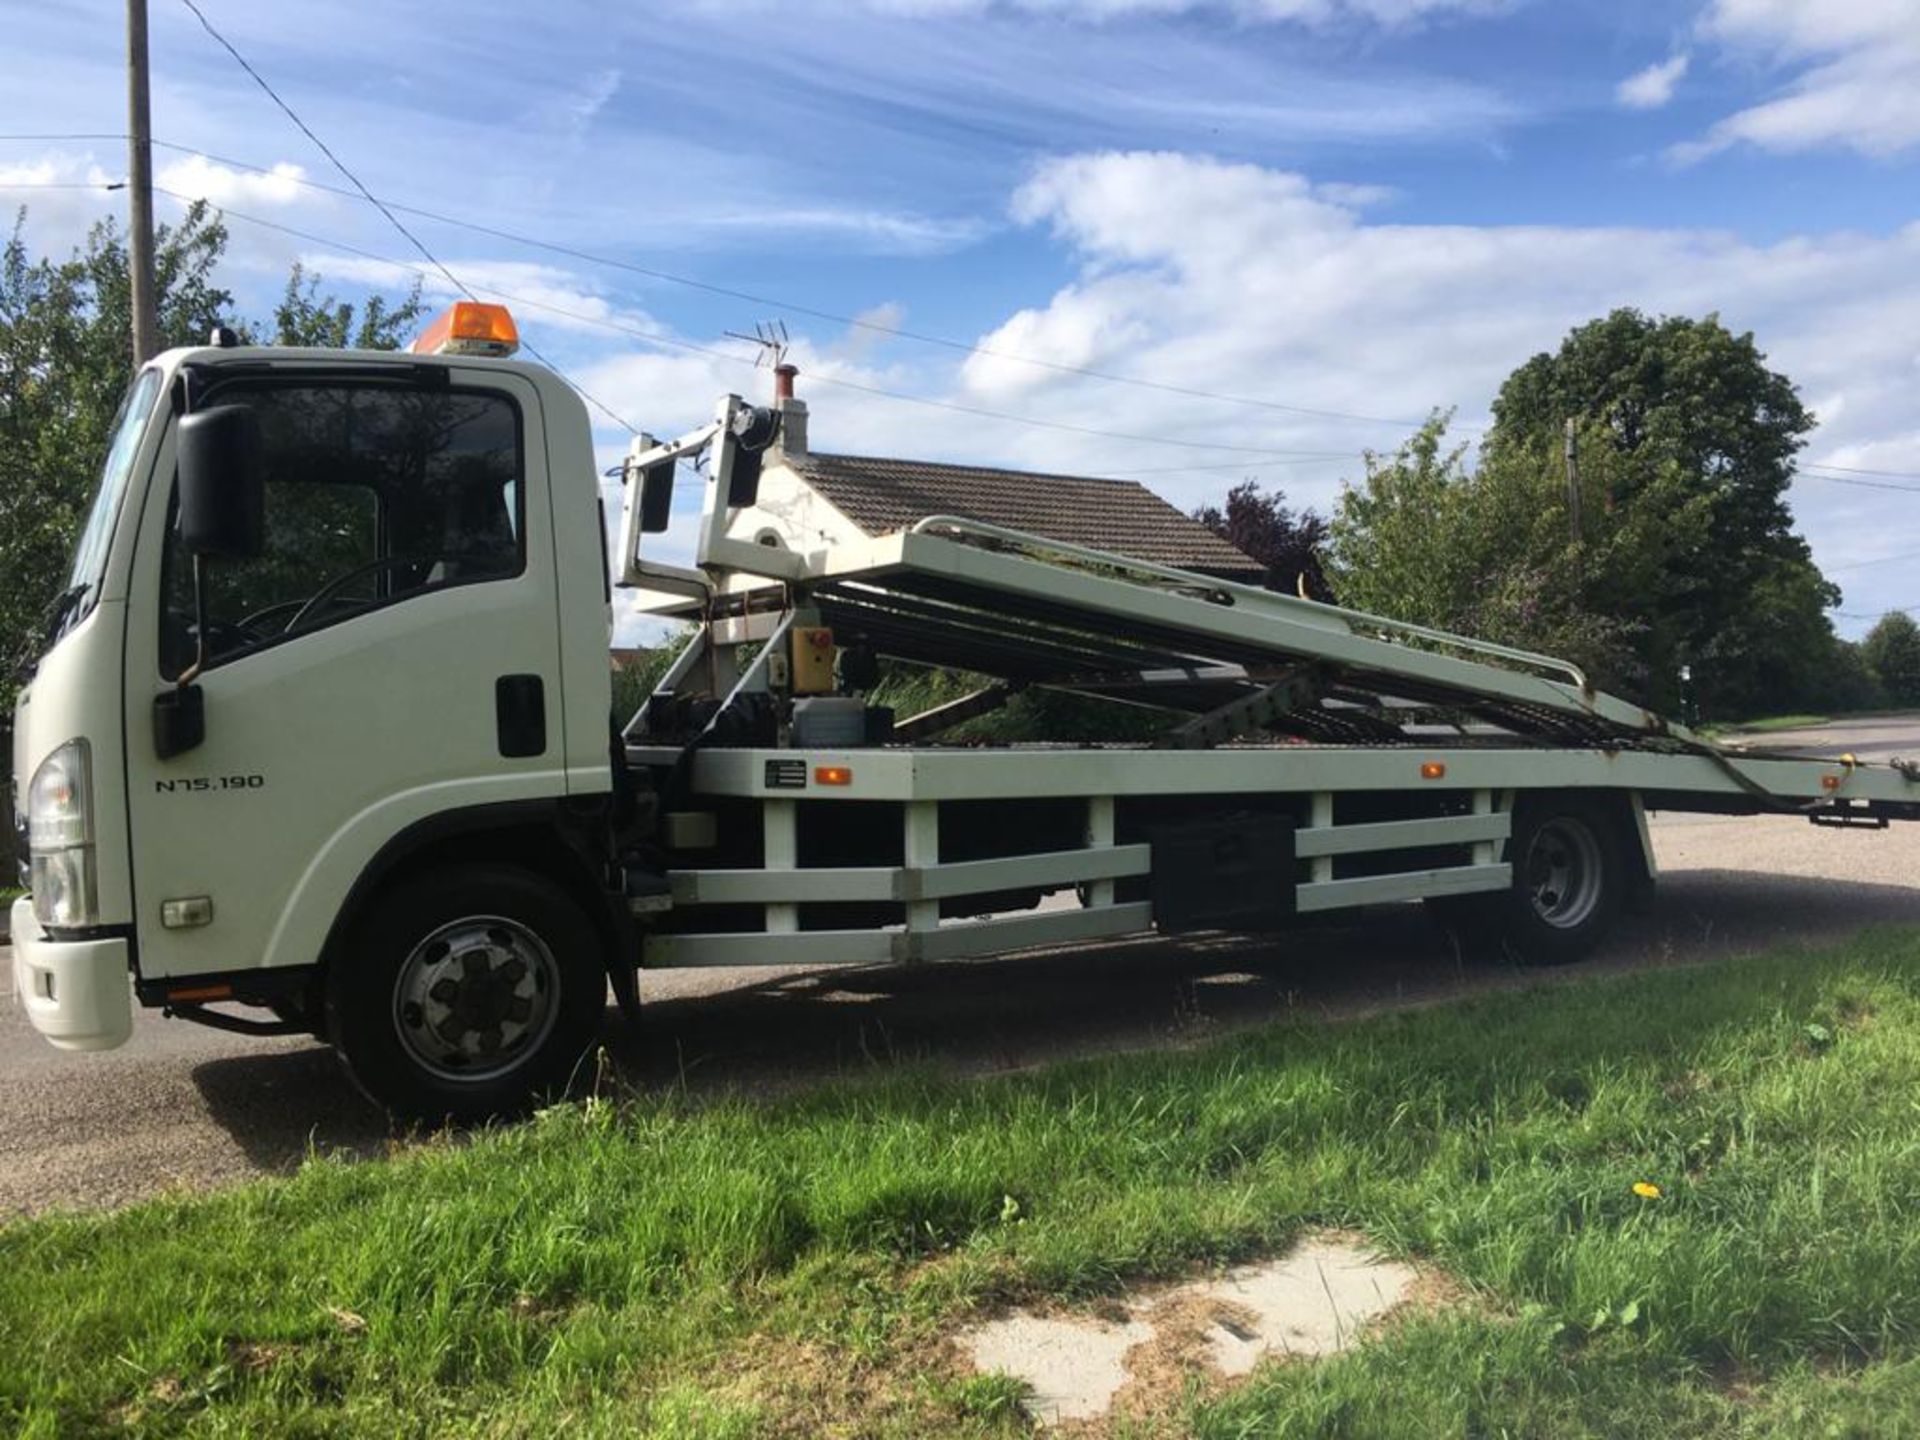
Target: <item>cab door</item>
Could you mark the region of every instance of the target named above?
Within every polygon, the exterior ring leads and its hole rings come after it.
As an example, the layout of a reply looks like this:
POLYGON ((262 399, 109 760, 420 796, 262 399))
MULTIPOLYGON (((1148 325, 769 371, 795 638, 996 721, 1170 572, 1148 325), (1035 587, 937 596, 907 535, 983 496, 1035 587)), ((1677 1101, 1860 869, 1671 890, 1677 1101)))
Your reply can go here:
MULTIPOLYGON (((130 601, 126 663, 128 781, 140 971, 149 979, 313 963, 350 888, 379 849, 406 828, 466 809, 552 799, 565 793, 557 607, 548 483, 537 390, 510 370, 476 366, 447 370, 397 364, 354 370, 288 364, 200 383, 194 406, 245 404, 257 416, 264 490, 264 550, 252 559, 203 561, 205 630, 196 624, 192 563, 179 542, 171 480, 156 486, 144 509, 130 601), (163 759, 154 744, 153 701, 192 673, 204 697, 204 740, 195 749, 163 759)), ((173 473, 171 440, 157 473, 173 473)))

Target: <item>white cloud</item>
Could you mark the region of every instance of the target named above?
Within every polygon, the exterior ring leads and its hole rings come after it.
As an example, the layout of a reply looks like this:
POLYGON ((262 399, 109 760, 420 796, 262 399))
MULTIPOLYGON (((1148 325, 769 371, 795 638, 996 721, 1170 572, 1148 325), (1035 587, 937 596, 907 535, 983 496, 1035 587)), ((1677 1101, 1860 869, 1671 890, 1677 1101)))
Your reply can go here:
POLYGON ((1618 103, 1627 108, 1641 110, 1659 109, 1670 102, 1680 81, 1689 68, 1689 56, 1684 52, 1651 65, 1620 82, 1615 91, 1618 103))
MULTIPOLYGON (((1022 309, 1006 321, 983 342, 983 349, 968 357, 963 368, 963 380, 969 392, 985 401, 996 402, 1019 398, 1032 389, 1036 374, 1061 374, 1059 369, 1043 370, 1029 361, 1044 361, 1048 367, 1092 368, 1150 338, 1151 329, 1139 312, 1145 308, 1120 303, 1119 286, 1111 281, 1086 289, 1071 286, 1056 294, 1045 310, 1022 309)), ((1151 279, 1135 276, 1135 286, 1152 286, 1151 279)))
POLYGON ((48 159, 0 166, 0 190, 17 189, 24 190, 40 188, 58 183, 63 169, 54 159, 48 159))
POLYGON ((104 195, 107 186, 118 183, 121 177, 110 174, 90 157, 53 153, 34 160, 0 165, 0 192, 14 192, 24 197, 36 190, 78 189, 95 186, 104 195))
POLYGON ((756 232, 769 236, 781 234, 826 236, 836 245, 870 253, 924 256, 951 252, 972 243, 987 233, 988 227, 975 218, 946 219, 901 212, 821 206, 791 206, 769 205, 752 210, 706 216, 703 222, 717 232, 756 232))
POLYGON ((618 92, 622 81, 622 72, 616 68, 608 68, 593 78, 581 93, 566 106, 572 132, 576 135, 583 134, 593 121, 618 92))
MULTIPOLYGON (((1805 235, 1763 247, 1719 232, 1640 228, 1372 224, 1298 175, 1175 153, 1105 153, 1047 162, 1014 199, 1015 219, 1048 226, 1080 256, 1080 273, 1048 300, 1017 312, 989 333, 961 368, 959 396, 975 404, 1092 428, 1289 451, 1391 447, 1399 431, 1111 384, 1018 362, 1013 353, 1284 406, 1413 421, 1435 406, 1460 406, 1463 424, 1483 423, 1500 381, 1531 354, 1554 346, 1571 327, 1621 305, 1696 316, 1718 311, 1734 330, 1753 330, 1771 363, 1796 380, 1823 411, 1811 457, 1913 471, 1911 398, 1920 356, 1920 223, 1889 236, 1805 235)), ((1808 480, 1793 495, 1801 523, 1823 561, 1840 564, 1886 527, 1912 528, 1914 497, 1808 480)), ((1019 462, 1091 470, 1232 464, 1232 456, 1108 442, 992 426, 975 434, 975 447, 1019 462)), ((1361 467, 1352 459, 1334 464, 1247 461, 1244 470, 1285 486, 1298 500, 1325 504, 1361 467)), ((1182 506, 1215 497, 1237 474, 1208 469, 1152 482, 1182 506)))
POLYGON ((1489 14, 1509 9, 1517 0, 865 0, 866 7, 883 13, 916 16, 968 15, 996 8, 1008 8, 1096 23, 1141 16, 1164 16, 1206 11, 1223 12, 1245 22, 1297 22, 1321 26, 1355 19, 1389 27, 1403 27, 1443 13, 1489 14))
POLYGON ((303 184, 307 177, 303 167, 287 162, 277 163, 264 173, 235 169, 198 155, 177 158, 155 169, 155 186, 192 199, 203 199, 218 207, 283 206, 324 201, 325 193, 303 184))
POLYGON ((1789 56, 1853 49, 1895 38, 1920 23, 1920 12, 1910 0, 1712 0, 1700 24, 1704 32, 1730 41, 1774 48, 1789 56))
POLYGON ((1335 182, 1328 182, 1315 185, 1314 192, 1318 197, 1336 204, 1357 209, 1368 209, 1392 203, 1400 198, 1401 192, 1393 187, 1384 185, 1335 182))
POLYGON ((623 71, 609 66, 590 74, 578 82, 578 87, 541 95, 523 111, 519 123, 522 129, 543 135, 556 136, 570 144, 577 144, 583 140, 622 89, 623 71))
POLYGON ((31 247, 44 254, 62 255, 68 247, 79 244, 92 224, 125 209, 124 193, 105 188, 122 180, 123 174, 107 172, 91 155, 48 152, 35 159, 0 164, 0 226, 10 235, 19 210, 26 210, 25 234, 31 247))
POLYGON ((863 362, 892 338, 889 332, 899 331, 905 324, 907 313, 904 305, 896 301, 886 301, 859 311, 838 342, 832 348, 832 354, 849 363, 863 362))
MULTIPOLYGON (((497 301, 514 310, 522 333, 552 328, 612 338, 618 344, 617 332, 624 331, 636 340, 665 333, 660 325, 644 311, 622 307, 607 299, 594 283, 561 268, 525 262, 445 257, 446 269, 484 301, 497 301)), ((424 298, 435 303, 464 298, 464 292, 433 267, 321 251, 300 256, 301 264, 325 281, 345 281, 402 292, 419 280, 424 298)))
POLYGON ((1673 148, 1670 154, 1678 163, 1690 163, 1742 143, 1785 153, 1840 146, 1873 156, 1892 156, 1920 144, 1920 0, 1713 0, 1699 24, 1700 34, 1742 59, 1798 69, 1778 95, 1722 119, 1701 138, 1673 148))

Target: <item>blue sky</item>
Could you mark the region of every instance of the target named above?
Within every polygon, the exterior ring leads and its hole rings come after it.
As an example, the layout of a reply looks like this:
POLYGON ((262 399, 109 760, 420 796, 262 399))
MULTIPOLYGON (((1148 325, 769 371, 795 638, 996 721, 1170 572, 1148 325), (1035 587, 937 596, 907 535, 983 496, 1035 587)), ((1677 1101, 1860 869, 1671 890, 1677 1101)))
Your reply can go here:
MULTIPOLYGON (((764 391, 735 332, 779 316, 791 330, 816 446, 1139 476, 1182 506, 1213 499, 1245 474, 1324 507, 1368 447, 1390 447, 1433 406, 1454 406, 1469 437, 1507 371, 1612 305, 1724 317, 1796 379, 1821 420, 1792 500, 1817 557, 1846 591, 1840 628, 1857 635, 1879 611, 1920 597, 1920 0, 786 0, 653 0, 645 6, 325 3, 300 7, 201 0, 208 15, 380 196, 761 300, 745 300, 413 216, 407 222, 468 285, 511 295, 524 334, 617 413, 661 435, 699 423, 720 390, 764 391), (987 348, 988 355, 887 334, 889 328, 987 348), (1047 365, 1135 377, 1129 387, 1047 365)), ((247 312, 264 313, 296 258, 344 295, 410 284, 420 259, 368 206, 301 182, 345 183, 175 0, 151 0, 155 138, 161 185, 213 199, 233 216, 230 280, 247 312)), ((11 4, 0 68, 0 133, 64 136, 124 129, 118 0, 11 4)), ((28 205, 33 243, 63 250, 120 197, 45 185, 121 175, 125 150, 113 140, 0 139, 0 203, 28 205)), ((597 434, 609 461, 625 443, 610 421, 597 434)))

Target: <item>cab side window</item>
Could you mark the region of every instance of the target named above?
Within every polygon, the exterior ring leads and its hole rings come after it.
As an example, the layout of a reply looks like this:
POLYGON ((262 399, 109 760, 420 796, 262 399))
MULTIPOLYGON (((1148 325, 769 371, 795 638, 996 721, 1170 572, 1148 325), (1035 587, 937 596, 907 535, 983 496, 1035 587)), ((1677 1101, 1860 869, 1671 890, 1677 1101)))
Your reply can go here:
MULTIPOLYGON (((524 569, 520 413, 504 395, 452 389, 422 390, 390 385, 270 384, 220 392, 219 403, 244 403, 254 410, 261 429, 265 546, 254 559, 206 563, 206 664, 213 665, 435 590, 514 577, 524 569)), ((176 511, 169 519, 161 652, 163 672, 171 679, 193 663, 196 653, 191 559, 179 540, 176 511)))

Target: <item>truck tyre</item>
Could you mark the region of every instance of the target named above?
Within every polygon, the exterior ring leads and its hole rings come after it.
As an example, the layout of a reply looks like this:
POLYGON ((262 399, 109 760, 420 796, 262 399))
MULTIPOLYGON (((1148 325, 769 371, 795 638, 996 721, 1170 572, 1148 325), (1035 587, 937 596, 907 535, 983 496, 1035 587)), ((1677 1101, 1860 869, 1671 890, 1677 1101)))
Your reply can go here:
POLYGON ((517 1113, 542 1097, 564 1092, 598 1033, 608 990, 597 930, 564 891, 544 878, 519 868, 481 865, 427 872, 404 880, 376 900, 328 971, 327 994, 328 1033, 359 1087, 399 1117, 430 1123, 474 1120, 517 1113))
POLYGON ((1569 964, 1584 959, 1605 936, 1627 900, 1632 881, 1625 835, 1613 808, 1598 798, 1575 794, 1524 795, 1517 803, 1506 854, 1514 872, 1511 886, 1504 891, 1429 901, 1436 919, 1466 949, 1536 966, 1569 964))

